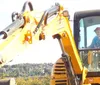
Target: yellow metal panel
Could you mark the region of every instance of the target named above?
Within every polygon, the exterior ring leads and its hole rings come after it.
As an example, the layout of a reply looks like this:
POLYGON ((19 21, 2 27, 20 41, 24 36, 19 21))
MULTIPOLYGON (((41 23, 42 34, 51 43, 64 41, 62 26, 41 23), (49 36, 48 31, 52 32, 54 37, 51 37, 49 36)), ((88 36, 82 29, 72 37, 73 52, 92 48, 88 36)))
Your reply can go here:
POLYGON ((100 84, 100 77, 90 77, 86 78, 87 79, 83 82, 86 84, 93 84, 97 83, 100 84))
POLYGON ((64 84, 69 85, 67 84, 68 82, 68 76, 66 67, 65 63, 62 58, 63 57, 59 58, 55 64, 54 64, 51 75, 50 85, 52 85, 61 84, 59 85, 63 84, 66 85, 64 84))
POLYGON ((58 34, 61 36, 62 44, 64 49, 66 53, 70 56, 73 67, 74 70, 76 74, 81 74, 82 73, 82 69, 83 69, 81 61, 79 56, 78 51, 76 47, 74 39, 72 33, 69 23, 68 18, 66 17, 62 17, 64 16, 57 15, 56 18, 55 16, 51 22, 48 21, 48 23, 44 28, 44 32, 46 36, 58 34))
POLYGON ((67 18, 65 19, 64 17, 65 21, 63 23, 65 24, 65 28, 64 26, 65 31, 64 35, 61 37, 62 43, 64 46, 63 46, 65 51, 70 57, 72 62, 73 68, 76 74, 80 74, 81 73, 83 68, 82 65, 78 52, 78 51, 75 44, 74 38, 73 38, 71 30, 68 19, 67 18), (67 23, 67 24, 66 25, 66 23, 67 23))

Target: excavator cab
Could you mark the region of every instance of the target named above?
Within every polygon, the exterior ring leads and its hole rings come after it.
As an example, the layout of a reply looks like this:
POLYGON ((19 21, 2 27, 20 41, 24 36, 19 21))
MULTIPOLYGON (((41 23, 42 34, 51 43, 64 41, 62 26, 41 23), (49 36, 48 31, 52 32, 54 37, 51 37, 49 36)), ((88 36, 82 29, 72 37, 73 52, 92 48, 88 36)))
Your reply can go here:
MULTIPOLYGON (((95 31, 94 30, 98 27, 100 27, 100 10, 89 10, 91 11, 87 10, 89 11, 84 11, 76 12, 74 15, 74 25, 73 29, 75 42, 77 47, 78 51, 79 52, 82 63, 82 65, 86 67, 88 69, 88 73, 87 76, 93 76, 91 77, 98 76, 99 78, 100 74, 100 48, 99 46, 95 47, 90 47, 91 44, 93 39, 96 35, 95 31)), ((99 41, 98 43, 100 43, 99 41)))

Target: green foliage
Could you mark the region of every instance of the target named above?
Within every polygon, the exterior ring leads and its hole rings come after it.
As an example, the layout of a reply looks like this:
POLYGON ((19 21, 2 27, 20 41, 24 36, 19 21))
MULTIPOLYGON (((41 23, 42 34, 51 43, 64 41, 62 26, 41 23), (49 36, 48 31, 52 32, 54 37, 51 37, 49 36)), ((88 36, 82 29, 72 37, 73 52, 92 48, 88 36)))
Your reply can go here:
POLYGON ((50 76, 45 76, 47 77, 44 77, 42 81, 42 85, 50 85, 50 76))
POLYGON ((11 65, 12 66, 8 65, 7 67, 7 65, 1 68, 0 69, 0 74, 1 72, 0 76, 4 76, 2 75, 3 73, 6 74, 5 77, 23 77, 36 76, 41 76, 50 75, 51 73, 51 71, 53 64, 51 63, 37 64, 33 64, 25 63, 27 64, 23 64, 11 65))
POLYGON ((10 65, 7 66, 4 66, 4 67, 0 69, 0 74, 1 78, 5 78, 5 77, 9 78, 10 77, 14 77, 16 80, 17 85, 51 85, 49 84, 50 82, 50 78, 51 70, 53 65, 54 64, 50 63, 45 64, 47 63, 41 64, 30 64, 26 63, 28 64, 22 64, 8 66, 10 65))
POLYGON ((36 77, 29 77, 25 78, 21 77, 16 78, 16 81, 17 85, 51 85, 49 84, 50 80, 50 76, 40 77, 34 76, 36 77))

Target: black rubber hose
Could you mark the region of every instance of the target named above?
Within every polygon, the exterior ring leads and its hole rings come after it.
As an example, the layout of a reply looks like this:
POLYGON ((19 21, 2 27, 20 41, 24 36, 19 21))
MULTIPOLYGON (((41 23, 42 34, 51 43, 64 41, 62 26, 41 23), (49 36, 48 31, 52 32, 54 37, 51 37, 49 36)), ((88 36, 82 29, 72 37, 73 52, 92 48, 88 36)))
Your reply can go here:
POLYGON ((30 11, 33 11, 33 7, 31 2, 30 1, 26 1, 24 4, 21 12, 24 12, 26 8, 27 4, 29 7, 30 11))

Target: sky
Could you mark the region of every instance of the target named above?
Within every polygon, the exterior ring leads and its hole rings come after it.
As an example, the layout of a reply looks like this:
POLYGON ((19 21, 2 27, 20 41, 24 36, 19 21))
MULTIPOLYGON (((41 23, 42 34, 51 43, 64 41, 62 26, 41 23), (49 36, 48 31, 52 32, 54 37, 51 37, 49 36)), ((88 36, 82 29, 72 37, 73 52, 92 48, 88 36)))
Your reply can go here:
MULTIPOLYGON (((61 51, 58 41, 56 39, 52 39, 52 37, 49 37, 51 38, 44 40, 46 41, 40 41, 32 45, 29 49, 25 49, 25 51, 19 55, 18 55, 14 58, 12 62, 8 63, 10 64, 25 63, 54 63, 58 60, 57 59, 61 57, 61 51)), ((33 6, 33 8, 34 10, 43 11, 49 8, 57 2, 64 6, 65 7, 63 8, 68 10, 72 20, 73 18, 73 13, 76 11, 90 9, 100 9, 99 0, 29 0, 32 2, 33 6)), ((27 0, 1 0, 0 5, 0 30, 4 29, 6 27, 12 22, 11 19, 11 13, 15 11, 15 12, 19 12, 20 13, 22 9, 22 7, 24 3, 27 0)))

